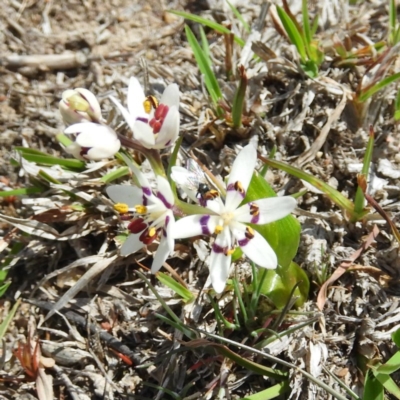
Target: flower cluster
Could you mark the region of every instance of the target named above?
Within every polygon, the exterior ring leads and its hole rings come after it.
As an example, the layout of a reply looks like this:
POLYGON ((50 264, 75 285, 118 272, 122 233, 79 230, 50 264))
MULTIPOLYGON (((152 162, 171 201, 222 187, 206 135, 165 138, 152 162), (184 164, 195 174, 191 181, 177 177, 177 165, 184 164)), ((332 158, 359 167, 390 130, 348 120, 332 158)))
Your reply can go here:
POLYGON ((273 222, 291 213, 296 205, 295 199, 291 197, 264 198, 244 203, 257 161, 256 144, 252 142, 242 149, 234 162, 226 185, 221 184, 219 188, 210 188, 206 180, 197 178, 202 174, 197 163, 191 163, 189 169, 174 166, 170 176, 195 204, 183 207, 165 174, 158 151, 174 145, 179 133, 179 88, 174 84, 167 86, 159 102, 154 96, 146 96, 137 79, 132 77, 129 84, 126 109, 114 96, 110 98, 124 118, 132 133, 132 138, 120 136, 102 119, 100 104, 91 92, 82 88, 66 91, 60 103, 60 112, 67 127, 65 133, 74 137, 75 141, 68 145, 66 150, 77 158, 89 160, 98 160, 115 156, 123 143, 125 147, 137 150, 147 157, 157 176, 152 186, 139 167, 125 155, 120 154, 134 175, 137 185, 112 185, 105 189, 129 234, 120 250, 120 256, 127 256, 153 243, 158 244, 151 268, 152 273, 157 272, 174 250, 175 240, 201 236, 209 236, 212 244, 209 265, 211 282, 216 292, 221 293, 225 286, 230 270, 232 254, 237 246, 241 248, 244 254, 258 266, 270 269, 277 268, 277 256, 267 241, 253 226, 273 222))

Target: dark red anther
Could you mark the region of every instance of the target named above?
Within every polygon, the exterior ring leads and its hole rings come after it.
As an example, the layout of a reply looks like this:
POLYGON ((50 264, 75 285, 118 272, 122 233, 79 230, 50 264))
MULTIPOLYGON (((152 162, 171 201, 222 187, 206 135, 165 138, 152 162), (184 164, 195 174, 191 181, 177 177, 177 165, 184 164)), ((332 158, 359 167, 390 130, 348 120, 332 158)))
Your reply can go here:
POLYGON ((147 225, 142 218, 138 218, 131 221, 128 226, 128 230, 133 234, 137 234, 141 232, 147 228, 147 225))

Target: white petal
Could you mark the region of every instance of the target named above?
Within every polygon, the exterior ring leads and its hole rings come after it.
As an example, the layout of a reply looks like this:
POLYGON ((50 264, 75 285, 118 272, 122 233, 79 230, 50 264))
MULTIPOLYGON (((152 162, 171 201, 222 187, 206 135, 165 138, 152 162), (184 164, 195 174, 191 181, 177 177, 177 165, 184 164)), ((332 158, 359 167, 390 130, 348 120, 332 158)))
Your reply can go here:
POLYGON ((128 107, 129 112, 136 121, 136 117, 146 115, 144 108, 145 95, 141 85, 139 81, 135 77, 131 77, 130 80, 128 90, 128 95, 127 99, 128 107))
POLYGON ((160 149, 170 146, 174 144, 177 138, 179 133, 180 119, 180 115, 176 107, 171 107, 168 111, 167 115, 163 122, 161 129, 157 136, 156 140, 156 144, 155 148, 160 149))
POLYGON ((179 106, 179 88, 177 84, 171 84, 169 85, 168 85, 163 94, 160 100, 160 104, 164 104, 169 106, 170 107, 175 106, 178 110, 179 106))
MULTIPOLYGON (((233 163, 227 186, 227 188, 232 185, 239 181, 243 188, 246 192, 250 182, 253 174, 257 159, 257 152, 255 147, 253 143, 250 143, 242 149, 233 163)), ((234 211, 243 199, 242 195, 238 192, 234 190, 227 190, 227 193, 226 199, 225 203, 227 211, 234 211)))
POLYGON ((103 145, 105 146, 112 145, 117 141, 119 141, 115 132, 110 128, 106 126, 98 124, 86 123, 82 123, 73 125, 67 129, 74 127, 76 125, 80 125, 82 126, 76 139, 76 141, 80 146, 85 147, 95 147, 103 145))
POLYGON ((167 208, 171 208, 174 204, 174 196, 169 183, 167 179, 158 175, 157 177, 158 197, 162 200, 164 204, 167 208), (166 202, 167 204, 164 203, 166 202))
POLYGON ((65 135, 66 134, 75 134, 83 132, 81 131, 91 130, 95 131, 96 130, 100 127, 102 127, 102 125, 94 123, 88 122, 79 122, 81 123, 76 123, 70 126, 64 130, 65 135))
POLYGON ((142 121, 136 120, 132 128, 134 138, 141 143, 144 147, 149 148, 154 148, 155 144, 155 136, 152 129, 149 124, 142 121))
POLYGON ((214 233, 218 220, 218 216, 202 215, 193 215, 182 218, 175 222, 173 229, 173 235, 174 239, 182 239, 202 235, 210 235, 214 233))
POLYGON ((127 238, 125 242, 123 244, 120 250, 120 255, 123 256, 127 256, 138 251, 139 250, 144 247, 143 243, 139 240, 141 233, 137 234, 130 234, 127 238))
POLYGON ((85 160, 84 159, 81 154, 82 148, 83 147, 79 146, 76 142, 73 142, 65 148, 65 151, 70 154, 74 156, 76 158, 81 160, 85 160))
POLYGON ((162 266, 168 257, 170 253, 169 245, 168 244, 168 240, 165 239, 167 238, 162 238, 155 254, 151 268, 151 273, 156 273, 162 266))
POLYGON ((207 201, 207 203, 206 208, 212 211, 216 214, 223 214, 221 213, 225 212, 225 206, 221 198, 219 197, 215 198, 217 199, 207 201))
POLYGON ((153 196, 152 194, 151 187, 149 182, 145 176, 141 171, 126 155, 122 153, 121 155, 124 161, 132 172, 136 177, 138 182, 144 193, 149 198, 153 196))
POLYGON ((116 140, 108 144, 103 144, 99 146, 90 148, 84 156, 86 158, 92 160, 101 160, 105 158, 109 158, 114 156, 119 150, 121 145, 119 140, 116 140))
POLYGON ((128 185, 113 185, 106 188, 106 192, 109 197, 113 202, 118 203, 123 203, 127 204, 129 208, 133 208, 135 205, 142 204, 142 198, 143 194, 141 189, 137 187, 128 185))
POLYGON ((215 251, 214 246, 218 246, 220 248, 225 248, 230 249, 232 244, 231 241, 231 235, 228 229, 224 229, 216 238, 211 255, 210 260, 210 276, 213 288, 217 293, 221 293, 224 290, 229 273, 231 262, 231 255, 225 255, 223 251, 215 251))
POLYGON ((96 97, 92 92, 87 89, 83 88, 76 88, 75 91, 79 93, 88 103, 91 109, 91 113, 96 119, 97 120, 101 120, 101 108, 99 103, 96 97))
POLYGON ((239 208, 235 212, 235 220, 245 223, 266 224, 283 218, 288 215, 293 211, 297 204, 296 200, 290 196, 284 196, 282 197, 275 197, 256 200, 256 201, 246 204, 239 208), (250 209, 249 204, 255 205, 259 207, 259 216, 254 216, 250 214, 250 209))
POLYGON ((245 255, 257 265, 269 269, 275 269, 277 266, 277 258, 275 253, 269 244, 264 238, 261 234, 254 230, 254 237, 251 239, 247 239, 245 236, 246 225, 239 224, 243 226, 232 229, 232 232, 245 255))
POLYGON ((115 104, 120 111, 124 118, 127 123, 132 131, 133 131, 134 126, 136 119, 135 117, 131 115, 127 109, 115 98, 112 96, 110 96, 110 100, 115 104))

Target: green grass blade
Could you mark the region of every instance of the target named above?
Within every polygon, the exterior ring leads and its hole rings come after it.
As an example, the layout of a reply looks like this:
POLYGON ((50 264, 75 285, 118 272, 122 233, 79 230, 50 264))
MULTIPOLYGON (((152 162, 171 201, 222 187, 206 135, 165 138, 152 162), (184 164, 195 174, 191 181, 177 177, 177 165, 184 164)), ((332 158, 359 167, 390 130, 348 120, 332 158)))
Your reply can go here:
POLYGON ((208 42, 206 35, 202 26, 199 27, 199 28, 201 40, 201 44, 204 54, 207 59, 210 66, 211 68, 212 66, 212 61, 210 55, 210 50, 208 42))
POLYGON ((395 102, 395 109, 394 118, 396 121, 400 120, 400 90, 399 90, 396 97, 395 102))
POLYGON ((250 27, 244 19, 243 17, 235 6, 228 1, 230 0, 226 0, 226 1, 232 12, 235 16, 240 22, 247 33, 249 33, 251 32, 251 28, 250 27))
POLYGON ((374 376, 379 383, 391 394, 398 399, 400 399, 400 389, 398 386, 389 375, 385 374, 378 373, 375 371, 373 371, 374 376))
POLYGON ((128 167, 121 167, 103 176, 100 180, 101 182, 108 183, 124 176, 129 175, 129 171, 130 172, 128 167))
MULTIPOLYGON (((364 157, 362 170, 361 173, 367 181, 370 165, 372 158, 374 143, 374 133, 373 129, 370 129, 370 134, 366 150, 364 157)), ((365 204, 365 197, 362 188, 358 187, 356 193, 354 203, 354 211, 357 215, 361 214, 364 208, 365 204)))
POLYGON ((299 31, 294 23, 285 11, 281 7, 277 6, 277 11, 278 15, 287 34, 292 44, 294 44, 296 47, 300 56, 302 63, 305 63, 307 60, 307 55, 304 42, 300 31, 299 31))
POLYGON ((382 385, 376 378, 373 374, 371 370, 369 370, 366 375, 365 377, 364 388, 364 393, 363 400, 383 400, 384 398, 384 389, 382 385))
MULTIPOLYGON (((229 29, 222 25, 215 22, 199 16, 189 13, 181 11, 173 10, 167 10, 167 12, 180 16, 184 18, 201 24, 207 26, 212 29, 221 34, 230 34, 232 33, 229 29)), ((239 44, 239 45, 243 47, 245 45, 245 41, 235 35, 234 38, 235 42, 239 44)))
POLYGON ((80 170, 85 168, 86 164, 85 162, 80 160, 74 159, 65 159, 51 156, 38 150, 22 147, 17 146, 13 148, 18 151, 24 159, 31 162, 35 162, 39 164, 52 166, 53 165, 60 165, 60 166, 74 169, 78 169, 80 170))
POLYGON ((43 188, 35 187, 31 187, 16 189, 8 191, 0 191, 0 197, 5 198, 3 197, 16 196, 30 195, 43 192, 43 188))
POLYGON ((193 51, 196 61, 201 72, 205 78, 205 83, 208 91, 215 105, 217 105, 218 101, 222 98, 222 94, 218 84, 218 82, 208 62, 207 58, 204 53, 193 33, 189 27, 185 25, 185 30, 188 41, 193 51))
POLYGON ((311 29, 309 20, 307 0, 302 0, 302 15, 303 25, 304 37, 303 37, 306 48, 308 49, 310 44, 312 40, 311 29))
POLYGON ((21 301, 21 299, 18 299, 9 313, 0 325, 0 340, 2 340, 7 330, 9 325, 14 317, 15 314, 17 310, 20 305, 21 301))
POLYGON ((289 391, 290 388, 289 381, 285 380, 267 389, 252 395, 244 397, 240 400, 268 400, 273 399, 289 391))
MULTIPOLYGON (((284 163, 279 161, 267 159, 261 156, 259 158, 265 163, 271 167, 279 169, 284 171, 300 179, 304 180, 323 192, 336 204, 347 212, 350 216, 350 217, 354 215, 354 205, 349 199, 344 196, 338 191, 327 184, 321 180, 297 168, 284 163)), ((363 211, 363 214, 368 212, 367 211, 363 211)))
POLYGON ((246 73, 244 67, 240 65, 239 70, 240 78, 238 86, 233 100, 232 111, 232 120, 234 128, 239 128, 242 124, 242 118, 245 101, 246 90, 248 85, 248 81, 246 73))
POLYGON ((397 73, 392 75, 388 77, 377 83, 368 89, 364 91, 363 90, 358 98, 358 99, 361 103, 365 101, 373 95, 385 87, 399 79, 400 79, 400 72, 397 73))
POLYGON ((395 42, 396 21, 396 7, 395 0, 390 0, 389 5, 389 17, 388 38, 388 42, 393 45, 395 42))
POLYGON ((155 277, 163 284, 168 287, 181 297, 185 303, 190 303, 188 302, 194 301, 195 297, 194 296, 190 291, 190 290, 185 287, 170 276, 162 272, 158 272, 155 277))

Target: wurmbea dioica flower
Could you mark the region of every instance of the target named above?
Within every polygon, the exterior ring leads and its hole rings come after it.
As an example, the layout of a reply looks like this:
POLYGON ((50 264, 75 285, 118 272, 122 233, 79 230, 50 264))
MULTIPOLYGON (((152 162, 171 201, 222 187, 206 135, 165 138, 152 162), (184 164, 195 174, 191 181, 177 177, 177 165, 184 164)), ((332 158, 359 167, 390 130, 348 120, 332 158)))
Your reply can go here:
POLYGON ((157 175, 157 189, 154 195, 146 177, 142 174, 140 170, 129 162, 129 166, 137 177, 141 188, 133 186, 121 185, 116 185, 108 187, 106 191, 109 196, 115 203, 114 208, 120 214, 123 219, 129 219, 128 228, 130 234, 122 246, 120 252, 121 256, 126 256, 139 250, 143 247, 152 243, 159 238, 159 245, 155 254, 151 269, 152 273, 157 272, 165 261, 174 248, 174 237, 179 237, 174 228, 175 221, 172 209, 174 205, 174 197, 169 182, 163 177, 157 175))
POLYGON ((94 94, 85 88, 77 88, 75 89, 70 89, 63 92, 62 99, 59 104, 59 109, 64 122, 68 126, 76 123, 85 122, 101 122, 102 120, 100 104, 94 94))
POLYGON ((168 85, 159 102, 152 96, 145 96, 144 92, 137 78, 131 77, 128 89, 127 103, 128 108, 123 107, 119 101, 112 97, 109 98, 114 102, 121 112, 133 133, 133 138, 146 148, 151 149, 161 149, 173 145, 177 138, 179 133, 180 116, 179 115, 179 87, 175 84, 168 85))
POLYGON ((66 147, 66 151, 78 159, 99 160, 106 158, 113 157, 119 150, 121 145, 116 133, 109 127, 102 123, 101 108, 95 96, 89 90, 82 88, 65 91, 59 104, 59 110, 66 125, 71 125, 63 132, 66 134, 73 134, 75 138, 74 142, 66 147))
POLYGON ((266 224, 280 219, 291 213, 296 205, 295 199, 289 196, 259 199, 240 206, 246 194, 247 189, 250 183, 257 159, 256 149, 253 143, 249 143, 239 154, 233 164, 226 188, 226 198, 224 203, 219 197, 208 201, 206 206, 210 213, 203 215, 193 215, 185 217, 175 223, 174 232, 179 232, 180 238, 202 235, 216 235, 212 248, 210 260, 210 276, 213 287, 217 293, 221 293, 225 286, 229 273, 232 254, 236 243, 240 247, 245 255, 257 265, 269 269, 275 269, 277 265, 277 258, 275 253, 264 237, 247 224, 266 224))

